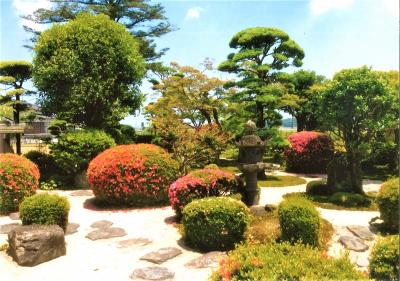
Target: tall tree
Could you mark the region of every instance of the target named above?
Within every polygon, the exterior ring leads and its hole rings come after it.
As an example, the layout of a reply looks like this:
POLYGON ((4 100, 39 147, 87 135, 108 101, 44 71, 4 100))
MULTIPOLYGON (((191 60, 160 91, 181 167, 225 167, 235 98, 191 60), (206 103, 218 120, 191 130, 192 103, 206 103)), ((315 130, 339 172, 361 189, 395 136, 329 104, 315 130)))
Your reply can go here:
POLYGON ((144 62, 138 48, 138 43, 123 26, 112 21, 105 15, 92 15, 84 13, 79 15, 76 19, 64 24, 57 24, 42 33, 35 47, 33 80, 36 87, 40 91, 39 100, 43 112, 57 117, 70 123, 87 127, 110 130, 118 126, 119 121, 139 108, 143 97, 138 88, 140 82, 144 75, 144 62))
MULTIPOLYGON (((3 105, 12 107, 13 115, 13 119, 15 124, 20 124, 20 115, 22 110, 26 109, 26 104, 23 104, 21 100, 21 96, 30 92, 23 88, 23 84, 31 78, 32 72, 32 64, 26 61, 4 61, 0 63, 0 83, 5 87, 4 90, 6 92, 4 96, 0 96, 0 101, 3 105)), ((16 150, 17 154, 21 154, 21 135, 16 133, 16 150)))
MULTIPOLYGON (((154 66, 154 61, 163 55, 167 49, 163 49, 157 52, 154 39, 163 35, 171 31, 171 26, 166 17, 163 6, 159 4, 154 4, 147 0, 49 0, 54 5, 49 9, 38 9, 31 15, 22 16, 25 19, 31 21, 37 24, 49 24, 66 22, 75 18, 79 13, 83 11, 95 14, 104 14, 109 16, 113 20, 126 26, 126 27, 133 36, 139 39, 139 44, 140 52, 149 64, 149 67, 154 66)), ((29 27, 25 26, 26 30, 31 32, 35 35, 31 40, 36 43, 37 35, 41 33, 29 27)))
POLYGON ((399 122, 398 115, 398 111, 399 99, 393 91, 393 87, 390 87, 388 80, 383 78, 380 74, 366 67, 342 70, 334 76, 333 80, 329 82, 326 88, 322 93, 320 99, 320 107, 319 114, 323 123, 326 128, 343 140, 346 151, 346 157, 350 179, 350 187, 354 192, 363 193, 362 184, 361 160, 365 157, 368 146, 388 127, 393 127, 399 122))
POLYGON ((256 114, 256 124, 258 128, 265 128, 267 119, 269 126, 277 124, 277 119, 282 118, 276 113, 276 109, 292 103, 294 97, 289 95, 283 85, 279 83, 277 76, 277 72, 289 66, 293 66, 297 67, 301 66, 304 53, 298 44, 294 41, 283 31, 279 29, 267 27, 256 27, 243 30, 234 35, 229 44, 230 48, 239 49, 236 53, 229 54, 226 61, 222 62, 219 66, 219 70, 237 74, 242 79, 230 85, 240 87, 242 90, 237 92, 236 96, 236 100, 240 102, 251 103, 255 110, 256 114))

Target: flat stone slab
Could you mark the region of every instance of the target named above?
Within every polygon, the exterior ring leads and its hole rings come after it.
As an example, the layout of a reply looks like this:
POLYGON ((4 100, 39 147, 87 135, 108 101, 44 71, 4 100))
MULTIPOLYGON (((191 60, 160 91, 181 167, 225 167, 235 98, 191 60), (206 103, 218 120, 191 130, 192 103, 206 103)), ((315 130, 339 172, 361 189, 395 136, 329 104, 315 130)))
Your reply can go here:
POLYGON ((72 196, 93 196, 93 192, 90 190, 77 190, 79 191, 75 191, 70 194, 72 196))
POLYGON ((131 239, 123 240, 118 243, 120 245, 117 247, 122 248, 127 248, 139 246, 144 246, 149 244, 152 243, 152 240, 145 238, 135 238, 131 239))
POLYGON ((77 230, 80 226, 79 224, 75 223, 68 223, 67 227, 66 228, 65 235, 70 235, 75 233, 79 231, 77 230))
POLYGON ((194 268, 204 268, 217 267, 218 265, 219 260, 224 254, 223 252, 215 251, 213 251, 191 260, 187 263, 186 262, 185 267, 194 268))
POLYGON ((339 238, 339 241, 343 244, 346 249, 352 250, 358 252, 363 252, 365 251, 370 247, 364 243, 364 241, 357 237, 344 235, 339 238))
POLYGON ((14 212, 9 214, 9 218, 13 220, 20 220, 20 217, 19 212, 14 212))
POLYGON ((164 263, 164 262, 177 256, 183 253, 180 249, 173 247, 167 247, 165 248, 161 248, 156 251, 151 252, 141 257, 140 260, 145 260, 153 263, 160 264, 164 263))
POLYGON ((85 237, 91 240, 110 239, 110 238, 121 237, 127 235, 126 231, 124 229, 115 227, 110 227, 108 228, 104 228, 95 230, 86 235, 85 237))
POLYGON ((11 231, 20 226, 22 225, 18 223, 8 223, 10 224, 0 225, 0 234, 7 234, 11 231))
POLYGON ((375 235, 371 232, 369 228, 365 226, 353 225, 349 225, 351 226, 347 226, 347 229, 355 235, 360 238, 364 240, 373 240, 375 235))
POLYGON ((153 266, 148 267, 135 269, 131 275, 130 276, 131 279, 138 280, 170 280, 174 277, 175 273, 168 270, 167 268, 163 267, 153 266))
POLYGON ((94 228, 99 228, 99 229, 111 227, 112 224, 113 226, 113 222, 106 220, 100 220, 102 221, 97 221, 91 224, 91 227, 94 228))

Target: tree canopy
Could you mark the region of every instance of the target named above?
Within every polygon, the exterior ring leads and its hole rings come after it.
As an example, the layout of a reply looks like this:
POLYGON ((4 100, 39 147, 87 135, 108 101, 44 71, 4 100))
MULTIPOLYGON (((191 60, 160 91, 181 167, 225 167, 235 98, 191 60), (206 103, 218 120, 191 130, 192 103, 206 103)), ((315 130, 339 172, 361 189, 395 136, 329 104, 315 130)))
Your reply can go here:
POLYGON ((39 100, 43 113, 55 116, 70 123, 93 128, 109 129, 117 126, 119 121, 129 114, 133 114, 140 106, 143 97, 138 88, 140 82, 144 75, 144 61, 139 51, 138 43, 123 26, 112 21, 105 15, 91 15, 87 13, 77 15, 76 19, 64 24, 56 24, 41 34, 34 49, 35 55, 33 61, 34 70, 33 81, 39 92, 39 100))

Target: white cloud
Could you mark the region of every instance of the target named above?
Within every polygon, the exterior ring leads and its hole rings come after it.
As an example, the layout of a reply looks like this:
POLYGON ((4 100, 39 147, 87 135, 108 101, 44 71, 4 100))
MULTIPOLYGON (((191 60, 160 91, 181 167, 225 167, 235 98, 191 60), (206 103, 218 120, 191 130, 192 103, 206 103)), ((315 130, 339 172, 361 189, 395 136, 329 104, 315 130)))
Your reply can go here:
POLYGON ((321 15, 328 12, 332 10, 344 10, 350 8, 354 1, 355 0, 310 0, 310 6, 312 14, 317 15, 321 15))
MULTIPOLYGON (((13 5, 16 11, 17 15, 21 16, 23 15, 27 15, 31 14, 38 9, 43 8, 50 8, 51 4, 49 0, 12 0, 13 5)), ((20 19, 21 25, 25 25, 39 31, 44 29, 46 27, 45 26, 33 23, 33 22, 25 20, 26 19, 20 19)))
POLYGON ((195 7, 188 9, 187 14, 186 12, 185 20, 199 19, 204 9, 200 7, 195 7))

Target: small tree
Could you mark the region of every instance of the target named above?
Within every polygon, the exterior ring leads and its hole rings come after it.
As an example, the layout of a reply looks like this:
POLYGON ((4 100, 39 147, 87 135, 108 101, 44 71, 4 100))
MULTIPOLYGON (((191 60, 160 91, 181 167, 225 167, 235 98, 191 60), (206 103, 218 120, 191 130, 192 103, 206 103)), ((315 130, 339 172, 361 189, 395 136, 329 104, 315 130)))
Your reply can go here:
POLYGON ((343 70, 336 74, 333 79, 322 93, 320 99, 320 109, 319 113, 325 127, 343 140, 346 151, 346 158, 347 162, 351 188, 354 192, 363 193, 362 184, 362 180, 361 161, 369 144, 375 140, 379 133, 399 121, 395 108, 398 107, 399 101, 389 84, 387 79, 385 79, 378 73, 366 67, 343 70))
MULTIPOLYGON (((30 92, 23 88, 23 84, 31 78, 32 72, 32 64, 28 62, 24 61, 4 61, 0 63, 0 83, 5 87, 3 91, 7 91, 5 95, 0 97, 0 101, 3 105, 3 111, 7 112, 6 106, 12 107, 12 111, 13 119, 15 124, 20 124, 20 112, 27 108, 26 104, 23 104, 21 100, 21 96, 30 92)), ((17 154, 21 155, 21 134, 16 134, 16 150, 17 154)))

